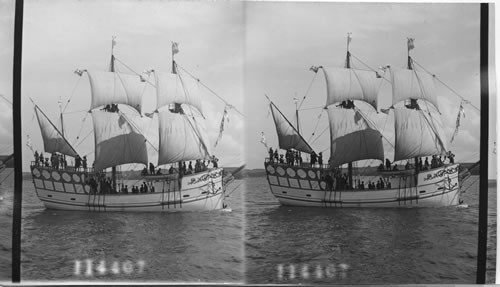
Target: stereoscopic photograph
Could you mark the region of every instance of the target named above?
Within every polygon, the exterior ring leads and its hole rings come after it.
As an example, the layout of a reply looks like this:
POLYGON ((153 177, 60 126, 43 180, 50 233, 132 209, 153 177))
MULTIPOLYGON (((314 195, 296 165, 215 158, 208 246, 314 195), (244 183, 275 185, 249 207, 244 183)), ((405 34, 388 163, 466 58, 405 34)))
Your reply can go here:
MULTIPOLYGON (((247 138, 246 220, 245 245, 247 283, 403 284, 476 283, 480 140, 480 4, 380 3, 258 3, 247 5, 247 34, 245 66, 245 99, 246 113, 255 120, 246 122, 247 138)), ((489 282, 495 282, 496 246, 496 186, 494 180, 488 189, 489 197, 488 270, 489 282)), ((496 179, 495 123, 496 103, 491 100, 490 143, 490 179, 496 179)))
POLYGON ((244 164, 243 143, 243 28, 243 3, 136 1, 110 2, 90 1, 24 1, 22 102, 23 164, 22 281, 78 281, 241 282, 243 277, 243 215, 242 186, 237 174, 244 164))

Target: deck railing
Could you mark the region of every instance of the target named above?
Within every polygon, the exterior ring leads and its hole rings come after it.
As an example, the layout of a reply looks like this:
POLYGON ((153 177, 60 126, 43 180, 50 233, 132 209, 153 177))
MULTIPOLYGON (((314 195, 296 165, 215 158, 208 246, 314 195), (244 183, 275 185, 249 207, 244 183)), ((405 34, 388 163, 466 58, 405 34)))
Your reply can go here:
POLYGON ((66 167, 62 168, 60 167, 56 168, 49 165, 41 164, 40 162, 32 161, 31 162, 31 167, 39 167, 50 170, 72 171, 74 172, 93 173, 94 173, 94 169, 88 167, 84 169, 83 167, 79 167, 77 170, 74 166, 67 165, 66 167))
POLYGON ((317 163, 313 165, 312 166, 310 162, 303 162, 300 164, 296 164, 290 165, 286 163, 279 163, 279 161, 273 160, 272 160, 269 158, 265 158, 265 163, 272 163, 273 165, 291 167, 289 166, 298 167, 308 168, 325 169, 330 169, 330 165, 328 164, 324 164, 320 165, 317 163))

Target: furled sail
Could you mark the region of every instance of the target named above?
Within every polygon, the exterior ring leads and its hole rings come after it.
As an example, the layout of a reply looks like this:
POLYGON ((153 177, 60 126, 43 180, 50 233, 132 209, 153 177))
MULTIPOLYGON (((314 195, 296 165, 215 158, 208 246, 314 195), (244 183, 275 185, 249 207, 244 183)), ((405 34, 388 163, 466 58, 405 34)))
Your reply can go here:
POLYGON ((134 126, 129 123, 125 115, 117 113, 98 111, 93 111, 92 114, 95 138, 95 164, 94 168, 98 171, 113 166, 130 163, 139 163, 148 164, 148 160, 146 144, 146 139, 134 126))
POLYGON ((270 103, 270 106, 274 120, 278 136, 279 143, 279 147, 286 150, 290 149, 294 149, 300 151, 312 154, 313 150, 303 137, 299 133, 273 103, 270 103))
POLYGON ((125 104, 130 106, 137 110, 140 114, 142 103, 142 97, 145 86, 145 82, 142 82, 140 76, 135 75, 131 75, 113 72, 97 71, 88 71, 91 86, 92 100, 90 109, 94 109, 98 107, 110 104, 125 104))
POLYGON ((376 72, 343 68, 329 67, 331 68, 323 68, 327 86, 327 99, 326 106, 338 103, 347 100, 360 100, 368 103, 377 109, 377 104, 378 82, 376 72))
POLYGON ((39 108, 35 105, 35 111, 41 131, 44 144, 44 148, 45 152, 54 153, 56 152, 73 157, 75 157, 78 155, 74 148, 73 148, 59 131, 39 108))
POLYGON ((433 111, 430 116, 421 110, 417 110, 401 108, 394 109, 395 119, 395 161, 417 157, 436 155, 444 155, 447 151, 447 146, 440 118, 438 114, 433 111))
POLYGON ((328 113, 330 125, 331 145, 331 151, 330 166, 339 166, 343 164, 359 160, 372 159, 384 160, 384 155, 382 137, 381 133, 377 130, 372 128, 366 120, 362 116, 359 111, 352 109, 341 109, 332 105, 328 107, 328 113))
POLYGON ((437 99, 435 84, 435 80, 433 76, 426 73, 408 69, 401 69, 392 72, 393 105, 404 100, 413 99, 423 99, 433 104, 437 110, 439 109, 437 99))
MULTIPOLYGON (((201 119, 194 120, 191 116, 181 113, 174 113, 167 109, 158 112, 159 123, 159 146, 158 165, 173 163, 181 161, 187 161, 199 159, 209 159, 211 152, 206 129, 201 119)), ((184 110, 189 108, 183 105, 184 110)))
POLYGON ((167 73, 163 72, 155 72, 156 87, 157 95, 157 109, 167 105, 175 103, 180 104, 188 104, 196 108, 202 114, 202 107, 199 92, 199 83, 191 79, 182 79, 182 83, 178 74, 167 73))

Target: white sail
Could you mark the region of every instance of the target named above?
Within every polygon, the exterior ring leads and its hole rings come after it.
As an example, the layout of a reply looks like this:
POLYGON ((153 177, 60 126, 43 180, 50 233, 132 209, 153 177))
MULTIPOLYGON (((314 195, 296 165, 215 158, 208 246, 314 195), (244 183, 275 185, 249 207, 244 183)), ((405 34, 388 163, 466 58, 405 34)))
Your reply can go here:
POLYGON ((330 125, 331 149, 330 166, 339 166, 343 164, 359 160, 370 159, 375 159, 384 160, 384 155, 382 137, 381 133, 377 130, 372 128, 361 115, 360 113, 352 109, 341 109, 332 105, 328 107, 328 113, 330 125))
POLYGON ((393 105, 402 101, 410 99, 423 99, 433 104, 437 110, 439 109, 437 100, 435 86, 435 80, 433 76, 422 72, 406 69, 400 69, 392 72, 393 105))
POLYGON ((327 85, 327 99, 326 106, 338 103, 347 100, 360 100, 368 103, 377 109, 377 105, 378 81, 375 72, 351 69, 331 67, 329 68, 323 68, 324 73, 327 85))
POLYGON ((279 143, 279 147, 286 150, 290 149, 294 149, 300 151, 312 154, 313 150, 310 146, 305 140, 280 111, 272 103, 270 104, 278 136, 279 143))
POLYGON ((417 157, 436 155, 444 155, 447 151, 447 142, 444 136, 442 125, 439 115, 433 112, 430 116, 421 110, 417 110, 401 108, 394 109, 395 119, 395 161, 417 157))
POLYGON ((211 154, 209 141, 203 121, 199 118, 194 120, 188 111, 189 108, 183 105, 186 114, 176 113, 172 113, 169 109, 158 112, 159 124, 159 146, 158 165, 200 159, 209 159, 211 154))
POLYGON ((95 140, 95 164, 94 168, 98 171, 110 167, 130 163, 142 163, 147 165, 148 161, 146 142, 145 137, 132 125, 126 119, 132 116, 116 113, 97 111, 92 112, 95 140))
POLYGON ((93 109, 110 104, 125 104, 130 106, 137 110, 140 114, 142 103, 142 97, 145 86, 145 82, 142 82, 140 77, 136 75, 131 75, 113 72, 97 71, 88 71, 91 86, 92 96, 92 100, 90 109, 93 109))
POLYGON ((199 83, 188 78, 186 79, 183 78, 181 83, 181 78, 176 74, 161 72, 155 72, 156 87, 157 95, 157 109, 174 103, 181 104, 187 104, 193 106, 202 114, 202 107, 199 92, 199 83))
POLYGON ((45 152, 54 153, 56 152, 73 157, 75 157, 78 155, 74 148, 73 148, 59 131, 39 108, 35 105, 35 111, 41 131, 44 145, 45 152))

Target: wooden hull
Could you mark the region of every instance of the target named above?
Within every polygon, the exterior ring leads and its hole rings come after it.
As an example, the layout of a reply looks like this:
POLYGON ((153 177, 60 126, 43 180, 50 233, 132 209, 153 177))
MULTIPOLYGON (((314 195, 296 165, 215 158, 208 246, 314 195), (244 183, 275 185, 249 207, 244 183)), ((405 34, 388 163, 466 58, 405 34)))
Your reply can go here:
POLYGON ((460 201, 460 188, 458 178, 458 164, 449 165, 430 170, 422 171, 416 175, 413 173, 403 172, 399 174, 392 173, 388 175, 382 172, 376 177, 387 177, 391 182, 392 189, 360 190, 328 190, 326 183, 322 178, 326 171, 318 168, 302 167, 271 163, 265 163, 267 178, 272 193, 282 205, 294 206, 319 207, 434 207, 458 205, 460 201))
POLYGON ((105 212, 121 211, 140 212, 167 212, 215 210, 225 208, 224 202, 225 192, 222 180, 222 168, 214 169, 173 179, 171 175, 159 176, 145 176, 138 180, 131 180, 131 185, 139 185, 144 181, 155 186, 155 192, 131 194, 117 193, 108 194, 91 192, 91 187, 87 183, 89 177, 94 175, 90 173, 78 172, 71 170, 57 170, 46 167, 32 166, 31 170, 36 193, 47 209, 73 210, 105 212))

